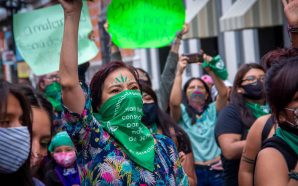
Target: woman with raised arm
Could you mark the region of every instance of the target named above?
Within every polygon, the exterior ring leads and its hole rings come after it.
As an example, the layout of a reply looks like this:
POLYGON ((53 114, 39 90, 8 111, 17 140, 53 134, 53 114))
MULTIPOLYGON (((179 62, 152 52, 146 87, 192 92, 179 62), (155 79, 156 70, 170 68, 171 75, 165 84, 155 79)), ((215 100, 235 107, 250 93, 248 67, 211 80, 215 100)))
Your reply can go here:
MULTIPOLYGON (((216 103, 211 101, 211 94, 207 84, 199 78, 192 78, 185 83, 183 90, 182 89, 182 76, 188 62, 188 57, 182 56, 179 61, 173 86, 170 98, 170 111, 172 116, 186 132, 189 136, 191 143, 195 161, 195 169, 198 181, 198 185, 202 186, 206 185, 217 186, 222 185, 223 181, 222 176, 222 170, 220 166, 220 150, 216 143, 214 135, 214 130, 217 113, 226 105, 227 99, 227 89, 221 79, 208 67, 205 69, 213 79, 219 92, 216 103)), ((204 59, 209 63, 214 60, 211 56, 204 55, 204 59)))
POLYGON ((59 70, 62 89, 62 97, 65 108, 64 113, 64 117, 68 123, 66 129, 73 141, 77 150, 77 160, 80 170, 82 185, 188 185, 188 179, 182 168, 175 145, 172 140, 162 135, 152 135, 147 127, 141 122, 143 114, 143 105, 136 71, 133 67, 129 66, 122 62, 111 62, 101 67, 92 79, 90 87, 80 86, 77 73, 78 29, 82 4, 82 0, 59 0, 64 9, 65 18, 64 33, 59 70))

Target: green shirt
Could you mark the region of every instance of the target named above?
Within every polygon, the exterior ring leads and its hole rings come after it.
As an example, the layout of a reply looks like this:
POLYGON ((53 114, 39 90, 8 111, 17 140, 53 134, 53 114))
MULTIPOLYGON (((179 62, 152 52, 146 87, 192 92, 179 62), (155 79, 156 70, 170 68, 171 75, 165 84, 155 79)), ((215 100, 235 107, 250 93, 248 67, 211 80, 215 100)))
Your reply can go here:
POLYGON ((221 154, 221 150, 216 143, 214 132, 217 117, 216 106, 216 102, 212 102, 208 107, 201 116, 201 117, 197 119, 195 124, 191 124, 191 119, 186 111, 186 107, 181 103, 181 108, 182 114, 179 123, 180 125, 185 131, 188 135, 190 139, 194 156, 195 162, 202 162, 214 159, 221 154))

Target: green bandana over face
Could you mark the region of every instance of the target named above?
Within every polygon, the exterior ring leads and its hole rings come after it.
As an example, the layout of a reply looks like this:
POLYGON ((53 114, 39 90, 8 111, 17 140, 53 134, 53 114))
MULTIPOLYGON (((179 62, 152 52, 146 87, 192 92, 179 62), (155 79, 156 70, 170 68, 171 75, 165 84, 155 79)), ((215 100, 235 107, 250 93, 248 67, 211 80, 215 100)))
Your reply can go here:
POLYGON ((120 142, 126 154, 136 163, 152 172, 154 169, 154 139, 149 130, 141 121, 143 114, 143 108, 142 97, 140 92, 135 90, 126 90, 108 99, 99 109, 99 113, 94 113, 95 118, 100 122, 105 130, 120 142))
POLYGON ((63 110, 62 103, 61 85, 57 82, 54 82, 47 86, 46 87, 44 91, 44 95, 48 101, 52 104, 53 107, 56 112, 61 112, 63 110))
POLYGON ((276 132, 276 136, 280 137, 281 138, 295 151, 296 155, 298 155, 298 136, 294 134, 282 129, 282 128, 278 127, 280 128, 277 128, 276 132))
POLYGON ((250 109, 253 115, 257 118, 261 117, 262 116, 270 113, 271 112, 270 108, 267 104, 263 105, 262 105, 255 103, 247 102, 245 105, 250 109))

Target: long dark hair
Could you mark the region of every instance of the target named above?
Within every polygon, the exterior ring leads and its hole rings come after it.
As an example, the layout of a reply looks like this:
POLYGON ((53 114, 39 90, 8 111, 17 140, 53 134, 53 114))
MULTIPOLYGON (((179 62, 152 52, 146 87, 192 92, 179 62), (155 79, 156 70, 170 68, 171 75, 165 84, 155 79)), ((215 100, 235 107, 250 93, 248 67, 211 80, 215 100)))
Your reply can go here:
POLYGON ((280 114, 284 109, 291 101, 297 92, 298 90, 298 75, 297 71, 298 67, 298 57, 292 57, 290 58, 280 59, 279 63, 272 65, 269 71, 267 72, 265 82, 265 91, 267 98, 269 104, 272 110, 272 114, 275 116, 275 120, 279 118, 280 114))
POLYGON ((182 102, 185 106, 186 107, 186 111, 190 117, 191 118, 191 122, 193 125, 196 121, 196 114, 197 114, 194 109, 189 104, 187 97, 187 89, 192 81, 196 80, 200 81, 203 85, 208 95, 206 102, 206 106, 205 106, 204 110, 208 108, 208 106, 212 101, 211 92, 208 86, 202 79, 197 77, 192 77, 194 78, 190 78, 185 84, 183 88, 182 97, 182 102))
MULTIPOLYGON (((23 126, 27 126, 30 134, 30 145, 32 142, 32 113, 30 105, 28 101, 24 95, 22 94, 20 89, 18 86, 2 80, 0 80, 0 114, 0 120, 1 120, 6 116, 7 110, 7 103, 9 94, 13 95, 19 102, 22 109, 23 113, 22 117, 20 119, 21 123, 23 126)), ((32 179, 30 173, 30 156, 29 156, 26 161, 16 172, 9 174, 4 174, 0 173, 0 179, 2 183, 8 183, 11 185, 20 185, 29 186, 33 185, 32 179)), ((30 151, 29 155, 31 153, 31 149, 30 147, 30 151)))
MULTIPOLYGON (((20 87, 22 91, 22 92, 27 98, 30 103, 31 106, 34 107, 39 108, 46 111, 50 120, 51 126, 53 125, 53 120, 54 112, 53 108, 51 104, 41 93, 36 91, 31 87, 27 85, 21 85, 20 87)), ((53 130, 52 132, 51 130, 51 136, 52 134, 53 130)))
POLYGON ((138 79, 138 75, 137 72, 134 67, 128 65, 123 62, 119 61, 115 61, 103 65, 99 70, 93 77, 90 84, 91 92, 91 97, 92 101, 91 105, 94 112, 98 112, 98 106, 102 104, 101 101, 102 94, 103 90, 103 85, 105 80, 109 74, 116 70, 120 68, 124 68, 130 71, 133 75, 137 82, 138 83, 139 83, 138 79))
MULTIPOLYGON (((22 93, 26 96, 30 103, 31 107, 40 108, 38 109, 44 110, 47 114, 50 121, 51 129, 51 137, 52 137, 55 131, 54 130, 53 121, 54 113, 54 109, 51 104, 41 93, 36 91, 31 87, 27 85, 21 85, 21 87, 22 93)), ((37 171, 34 175, 36 177, 43 181, 45 176, 45 172, 47 171, 45 165, 44 167, 45 162, 42 162, 37 171)))
POLYGON ((139 71, 140 71, 146 76, 147 80, 148 81, 143 80, 139 78, 140 82, 142 82, 144 84, 145 83, 149 85, 151 88, 152 86, 152 84, 151 79, 149 73, 144 70, 141 68, 134 68, 139 71))
MULTIPOLYGON (((177 138, 178 144, 178 152, 182 151, 182 149, 187 152, 184 153, 191 152, 191 144, 189 139, 186 133, 185 132, 181 127, 177 125, 173 118, 158 107, 157 112, 157 116, 158 120, 157 123, 158 127, 162 130, 162 134, 169 137, 169 138, 173 139, 177 138), (171 128, 173 128, 175 133, 171 132, 171 128)), ((146 83, 141 82, 142 93, 143 92, 144 92, 151 96, 156 104, 158 103, 158 99, 156 94, 152 88, 146 83)))
POLYGON ((296 48, 280 48, 270 51, 264 55, 261 59, 261 65, 262 65, 264 69, 268 70, 271 66, 277 63, 279 63, 280 60, 290 58, 288 57, 293 57, 298 56, 298 49, 296 48))
POLYGON ((238 93, 238 89, 242 86, 241 85, 243 78, 248 71, 252 69, 257 69, 261 70, 265 72, 264 68, 260 65, 256 63, 251 63, 247 64, 244 64, 241 66, 236 74, 234 81, 233 86, 231 93, 230 100, 231 98, 231 103, 240 107, 241 119, 244 125, 249 129, 256 119, 256 118, 251 112, 245 105, 245 100, 242 94, 238 93))

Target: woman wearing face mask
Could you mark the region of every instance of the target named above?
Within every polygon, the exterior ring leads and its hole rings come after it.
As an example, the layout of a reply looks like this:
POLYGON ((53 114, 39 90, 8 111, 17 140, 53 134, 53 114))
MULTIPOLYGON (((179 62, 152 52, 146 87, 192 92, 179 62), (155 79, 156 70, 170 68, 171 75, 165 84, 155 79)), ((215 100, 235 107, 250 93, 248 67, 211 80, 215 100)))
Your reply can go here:
POLYGON ((222 157, 224 172, 225 185, 232 186, 238 186, 238 171, 242 152, 246 142, 246 137, 249 129, 257 118, 264 115, 269 114, 270 110, 268 106, 265 102, 264 90, 263 85, 265 74, 265 70, 258 64, 253 63, 242 65, 236 74, 230 99, 230 103, 227 107, 223 109, 219 115, 216 126, 215 131, 216 138, 222 151, 222 157))
POLYGON ((43 76, 39 77, 38 87, 38 91, 42 93, 45 98, 50 102, 54 110, 53 119, 53 132, 56 133, 63 130, 64 123, 62 119, 62 113, 63 109, 62 104, 62 96, 61 91, 60 78, 58 72, 54 72, 43 76))
MULTIPOLYGON (((215 141, 214 134, 214 129, 217 113, 226 105, 227 97, 227 89, 221 79, 209 68, 205 68, 214 81, 215 85, 219 92, 219 96, 217 97, 217 101, 212 103, 211 98, 211 94, 207 84, 199 78, 192 78, 186 82, 182 92, 182 75, 186 67, 188 59, 187 57, 182 56, 179 61, 175 79, 170 98, 170 110, 173 117, 186 132, 190 139, 194 156, 195 162, 194 161, 196 174, 198 181, 198 185, 222 185, 222 169, 218 166, 220 163, 220 150, 215 141)), ((209 62, 213 60, 210 56, 204 55, 204 59, 209 62)))
POLYGON ((181 166, 175 145, 169 138, 161 135, 152 135, 149 130, 141 121, 143 113, 143 104, 135 69, 122 62, 112 62, 102 66, 92 79, 90 90, 86 87, 81 87, 78 78, 77 68, 78 60, 77 48, 78 46, 78 28, 82 4, 82 0, 65 1, 67 0, 60 0, 64 10, 65 22, 59 74, 62 87, 63 102, 65 105, 65 118, 68 123, 66 128, 74 143, 77 150, 77 161, 80 169, 82 185, 188 185, 188 180, 181 166))
MULTIPOLYGON (((239 186, 252 186, 254 181, 254 171, 255 161, 259 151, 260 151, 263 143, 266 139, 272 137, 275 133, 277 126, 277 124, 274 119, 272 114, 268 114, 258 118, 254 123, 247 134, 246 143, 242 153, 242 156, 239 169, 239 186)), ((285 59, 290 57, 294 57, 298 55, 298 49, 294 48, 278 48, 280 49, 273 50, 265 54, 261 59, 261 63, 264 69, 269 70, 272 65, 279 62, 281 59, 285 59)))
POLYGON ((31 108, 24 95, 20 93, 20 89, 13 85, 5 81, 0 81, 0 149, 0 178, 1 182, 10 185, 20 185, 29 186, 34 185, 30 173, 30 152, 32 124, 31 117, 31 108))
POLYGON ((167 136, 173 140, 176 145, 178 151, 181 159, 183 168, 187 175, 190 185, 194 186, 197 185, 197 180, 196 175, 194 169, 194 159, 189 138, 182 128, 178 126, 172 118, 166 113, 159 108, 157 96, 150 86, 145 83, 141 83, 143 99, 143 105, 144 115, 142 121, 150 130, 154 134, 162 134, 167 136))
POLYGON ((255 178, 254 182, 256 186, 263 185, 277 186, 281 185, 294 186, 298 185, 298 109, 298 76, 297 72, 298 68, 298 57, 280 60, 278 64, 273 65, 266 76, 265 86, 267 99, 269 104, 272 109, 272 113, 279 127, 276 131, 274 136, 266 141, 263 145, 263 149, 259 152, 256 163, 255 174, 255 178))
POLYGON ((50 102, 49 102, 39 93, 35 91, 29 86, 21 86, 22 93, 26 96, 30 103, 32 111, 32 148, 30 164, 31 170, 31 174, 38 179, 43 180, 44 166, 43 161, 45 157, 46 157, 48 153, 48 149, 47 149, 52 137, 52 126, 53 120, 52 118, 54 114, 53 112, 53 108, 50 102))
POLYGON ((49 152, 50 152, 53 159, 49 161, 46 167, 47 168, 47 172, 45 178, 45 183, 46 185, 65 186, 79 186, 80 184, 80 179, 78 170, 76 162, 76 153, 73 142, 65 130, 61 132, 57 133, 53 138, 50 144, 49 148, 49 152))

